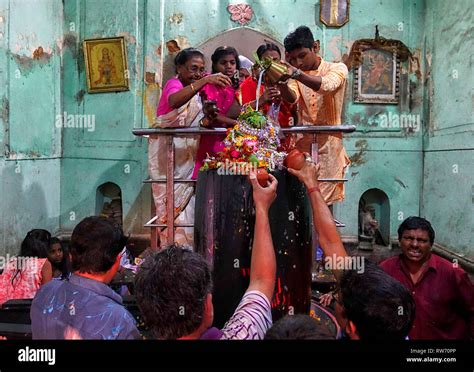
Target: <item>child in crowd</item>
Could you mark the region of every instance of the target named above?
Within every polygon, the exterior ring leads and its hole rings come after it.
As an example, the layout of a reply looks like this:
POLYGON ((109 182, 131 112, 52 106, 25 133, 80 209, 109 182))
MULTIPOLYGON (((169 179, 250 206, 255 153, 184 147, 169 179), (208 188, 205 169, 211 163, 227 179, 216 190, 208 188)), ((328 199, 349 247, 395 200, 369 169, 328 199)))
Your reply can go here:
POLYGON ((62 245, 60 240, 56 237, 51 238, 47 256, 53 268, 53 278, 64 279, 68 279, 70 275, 70 259, 68 250, 65 250, 62 245))
MULTIPOLYGON (((212 74, 221 74, 228 77, 231 81, 231 85, 221 86, 223 85, 207 84, 200 90, 207 100, 215 101, 218 109, 219 110, 217 116, 210 125, 210 127, 232 127, 237 124, 236 119, 240 112, 241 108, 236 98, 236 92, 239 86, 238 74, 241 67, 240 62, 239 55, 235 48, 227 46, 221 46, 216 49, 211 57, 212 63, 212 74)), ((223 135, 201 135, 195 166, 192 178, 197 179, 199 170, 208 154, 215 157, 217 151, 214 147, 226 137, 223 135)))
POLYGON ((11 258, 6 264, 4 271, 0 277, 0 305, 9 300, 16 299, 33 299, 40 286, 50 281, 52 277, 52 267, 47 258, 47 252, 50 242, 51 236, 48 231, 39 229, 29 231, 22 243, 19 256, 11 258))

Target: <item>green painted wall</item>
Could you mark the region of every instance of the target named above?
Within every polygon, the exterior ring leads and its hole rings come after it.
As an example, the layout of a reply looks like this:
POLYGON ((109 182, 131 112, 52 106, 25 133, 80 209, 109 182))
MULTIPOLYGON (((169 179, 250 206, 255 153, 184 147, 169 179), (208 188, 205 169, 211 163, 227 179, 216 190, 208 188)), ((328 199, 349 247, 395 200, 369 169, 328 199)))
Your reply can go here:
MULTIPOLYGON (((133 128, 148 127, 153 119, 162 81, 172 57, 163 43, 174 39, 181 48, 200 45, 226 31, 241 26, 231 20, 227 9, 228 1, 179 0, 48 0, 38 1, 0 0, 0 124, 0 141, 1 207, 0 244, 4 249, 15 250, 22 236, 32 227, 48 227, 55 233, 69 233, 80 219, 96 212, 96 188, 107 181, 121 186, 124 208, 125 231, 138 234, 147 232, 141 226, 150 215, 150 187, 141 183, 147 176, 146 141, 131 134, 133 128), (82 44, 83 39, 122 36, 126 38, 131 90, 118 93, 87 94, 86 89, 82 44), (95 117, 95 131, 79 128, 55 128, 55 117, 64 113, 95 117), (16 179, 15 166, 18 157, 22 159, 21 183, 16 179), (33 53, 40 45, 46 53, 38 59, 33 59, 33 53), (18 185, 33 191, 23 198, 18 185), (32 203, 35 194, 45 203, 32 203)), ((444 226, 463 210, 452 205, 464 207, 471 198, 472 176, 468 174, 469 152, 464 150, 460 158, 455 152, 472 147, 472 84, 467 84, 469 48, 461 48, 462 35, 473 25, 465 19, 468 1, 459 1, 456 6, 443 5, 443 1, 371 0, 351 2, 349 23, 338 29, 325 28, 319 21, 319 2, 312 0, 248 0, 255 15, 247 26, 280 41, 293 29, 302 24, 309 25, 321 43, 323 58, 342 61, 356 39, 373 37, 377 24, 382 37, 401 40, 415 55, 414 63, 403 63, 401 78, 401 103, 397 105, 352 104, 352 71, 349 78, 343 117, 345 123, 357 125, 357 132, 345 138, 345 146, 354 162, 348 173, 346 200, 335 207, 336 217, 348 225, 340 232, 347 236, 356 236, 358 205, 361 195, 370 188, 379 188, 388 196, 390 203, 390 230, 393 237, 401 219, 421 213, 432 219, 436 226, 444 226), (433 195, 449 188, 444 186, 450 174, 436 172, 441 159, 447 159, 445 149, 454 150, 453 143, 457 150, 450 154, 461 162, 459 174, 465 177, 457 184, 464 199, 446 196, 441 204, 433 195), (380 118, 389 114, 414 114, 420 118, 420 131, 381 127, 380 118), (462 76, 457 82, 447 81, 445 70, 455 58, 462 76), (440 26, 432 21, 445 13, 451 14, 440 26), (462 94, 446 93, 448 88, 457 88, 463 88, 462 94), (460 111, 454 110, 443 103, 458 104, 461 100, 460 111), (460 16, 464 20, 454 28, 449 25, 460 16), (470 138, 457 126, 466 124, 462 130, 470 130, 470 138)), ((472 225, 472 212, 455 224, 463 237, 458 243, 446 233, 438 231, 439 241, 462 253, 472 246, 472 233, 466 234, 472 225)))
POLYGON ((430 62, 429 67, 430 78, 426 88, 426 114, 429 125, 424 137, 425 158, 422 214, 432 221, 437 233, 437 239, 440 243, 474 261, 474 119, 474 79, 472 53, 474 46, 474 16, 472 11, 466 11, 473 2, 465 1, 449 2, 434 0, 427 2, 426 21, 427 58, 430 62))
POLYGON ((61 110, 61 57, 56 48, 56 41, 62 37, 62 3, 57 1, 34 2, 34 6, 25 6, 25 2, 20 0, 0 0, 0 100, 1 104, 0 129, 0 255, 6 251, 16 252, 22 239, 30 228, 45 228, 54 232, 59 229, 60 200, 60 182, 61 130, 55 127, 55 114, 61 110))
POLYGON ((144 24, 145 1, 121 1, 119 7, 116 0, 105 1, 65 1, 64 16, 63 79, 64 109, 68 114, 85 115, 94 120, 95 126, 94 131, 87 128, 64 128, 63 133, 63 160, 61 168, 62 179, 60 228, 63 233, 70 232, 81 219, 96 212, 96 189, 105 182, 113 182, 121 188, 123 205, 124 229, 127 233, 146 233, 141 226, 150 216, 149 188, 141 183, 147 177, 146 148, 146 141, 135 137, 131 132, 133 128, 143 126, 143 67, 145 43, 144 24), (82 49, 82 41, 89 38, 122 36, 126 38, 130 80, 130 90, 125 92, 88 94, 82 49))

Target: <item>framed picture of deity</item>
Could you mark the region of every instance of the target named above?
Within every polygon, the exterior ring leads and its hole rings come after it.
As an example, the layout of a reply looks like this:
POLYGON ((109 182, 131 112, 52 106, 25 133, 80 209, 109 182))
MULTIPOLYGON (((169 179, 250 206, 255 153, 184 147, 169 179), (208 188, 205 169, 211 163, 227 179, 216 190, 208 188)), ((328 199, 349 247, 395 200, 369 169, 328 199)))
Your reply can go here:
POLYGON ((400 60, 396 48, 391 50, 374 48, 367 48, 361 52, 360 64, 354 69, 354 87, 353 92, 354 98, 354 102, 359 103, 399 104, 400 65, 400 60))
POLYGON ((84 40, 83 45, 84 56, 88 93, 112 92, 125 91, 129 90, 129 83, 128 79, 129 75, 126 50, 124 37, 117 37, 113 38, 93 39, 84 40))

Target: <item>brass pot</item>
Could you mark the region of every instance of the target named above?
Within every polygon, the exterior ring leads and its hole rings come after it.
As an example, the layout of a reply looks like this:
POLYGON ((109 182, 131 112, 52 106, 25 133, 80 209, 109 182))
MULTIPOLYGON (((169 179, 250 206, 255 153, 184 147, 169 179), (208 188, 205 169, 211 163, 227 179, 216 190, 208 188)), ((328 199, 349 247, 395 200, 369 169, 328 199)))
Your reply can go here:
POLYGON ((265 81, 266 83, 272 85, 277 84, 278 82, 286 80, 289 77, 288 68, 287 66, 279 62, 275 61, 271 61, 271 63, 269 67, 265 70, 265 75, 264 73, 265 81))

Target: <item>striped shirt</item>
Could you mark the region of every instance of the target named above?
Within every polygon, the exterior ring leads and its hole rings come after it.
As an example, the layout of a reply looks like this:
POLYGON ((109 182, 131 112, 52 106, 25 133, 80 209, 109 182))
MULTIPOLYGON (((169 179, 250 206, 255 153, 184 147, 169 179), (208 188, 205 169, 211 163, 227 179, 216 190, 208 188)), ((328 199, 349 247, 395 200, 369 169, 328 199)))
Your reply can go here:
POLYGON ((247 291, 244 295, 236 310, 232 316, 227 322, 222 330, 223 336, 219 339, 224 340, 254 340, 263 339, 267 330, 271 327, 272 323, 271 305, 265 295, 258 291, 247 291))

